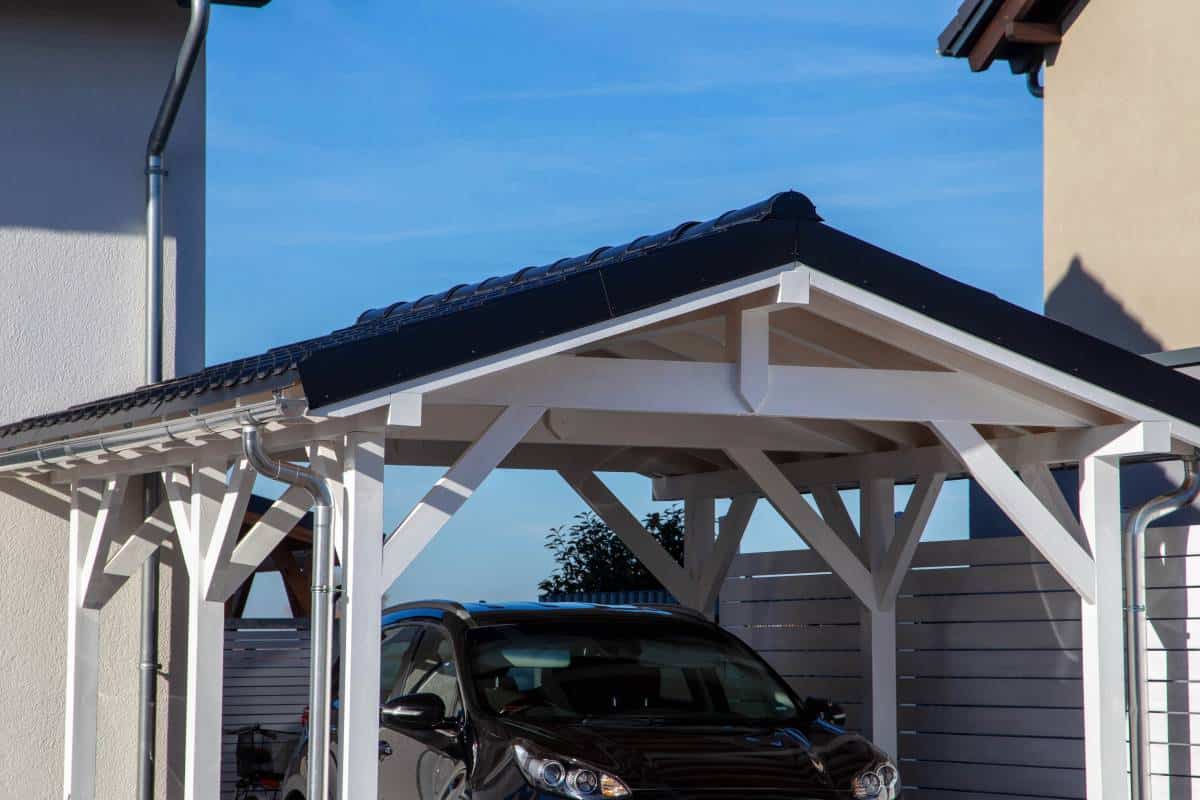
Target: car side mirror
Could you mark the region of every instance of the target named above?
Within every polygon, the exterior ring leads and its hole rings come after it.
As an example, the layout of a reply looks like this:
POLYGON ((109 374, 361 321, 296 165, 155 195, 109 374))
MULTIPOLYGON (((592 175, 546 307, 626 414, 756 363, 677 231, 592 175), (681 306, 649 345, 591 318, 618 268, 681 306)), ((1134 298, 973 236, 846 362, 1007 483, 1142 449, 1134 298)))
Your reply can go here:
POLYGON ((430 693, 417 693, 391 699, 382 705, 380 712, 381 723, 388 728, 403 731, 432 730, 444 725, 446 718, 445 702, 437 695, 430 693))
POLYGON ((812 717, 843 728, 846 723, 846 713, 842 706, 828 699, 809 697, 804 700, 804 708, 812 717))

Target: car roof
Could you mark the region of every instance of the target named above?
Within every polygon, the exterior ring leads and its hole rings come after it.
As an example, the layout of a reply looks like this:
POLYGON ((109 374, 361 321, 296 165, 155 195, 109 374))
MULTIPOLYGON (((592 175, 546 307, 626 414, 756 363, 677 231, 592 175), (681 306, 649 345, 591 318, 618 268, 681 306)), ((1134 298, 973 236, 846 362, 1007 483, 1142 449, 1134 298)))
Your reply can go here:
POLYGON ((571 602, 478 602, 462 603, 440 600, 413 602, 392 606, 384 610, 383 623, 385 627, 407 620, 424 619, 444 619, 447 615, 456 617, 470 626, 477 626, 553 620, 589 621, 674 620, 694 623, 707 621, 700 613, 679 606, 626 605, 571 602))

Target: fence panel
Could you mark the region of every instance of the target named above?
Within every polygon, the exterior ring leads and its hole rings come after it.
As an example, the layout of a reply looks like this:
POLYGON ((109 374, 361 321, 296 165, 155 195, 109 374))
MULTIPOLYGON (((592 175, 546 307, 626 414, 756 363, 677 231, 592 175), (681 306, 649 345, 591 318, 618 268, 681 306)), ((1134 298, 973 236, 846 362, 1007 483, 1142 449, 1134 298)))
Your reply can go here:
POLYGON ((258 724, 264 728, 287 731, 299 731, 301 714, 308 705, 310 635, 307 620, 256 620, 239 619, 226 621, 223 709, 223 731, 221 786, 223 800, 232 800, 236 787, 236 730, 258 724))

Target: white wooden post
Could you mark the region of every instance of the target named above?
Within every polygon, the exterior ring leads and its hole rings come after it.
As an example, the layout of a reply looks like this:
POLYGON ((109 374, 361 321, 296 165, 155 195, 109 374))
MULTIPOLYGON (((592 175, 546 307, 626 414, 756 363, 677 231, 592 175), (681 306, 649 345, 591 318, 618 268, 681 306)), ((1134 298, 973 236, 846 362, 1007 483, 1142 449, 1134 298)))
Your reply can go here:
POLYGON ((1080 462, 1080 520, 1090 546, 1095 565, 1096 585, 1093 601, 1081 598, 1082 668, 1084 699, 1084 722, 1086 785, 1087 800, 1124 800, 1128 795, 1125 700, 1120 486, 1118 459, 1090 456, 1080 462))
POLYGON ((85 560, 101 498, 101 483, 92 481, 73 484, 71 491, 71 505, 69 515, 67 641, 63 794, 64 800, 94 800, 95 791, 100 611, 83 607, 82 586, 85 560))
POLYGON ((205 561, 212 540, 226 485, 224 464, 196 464, 191 477, 191 494, 186 536, 181 536, 183 549, 190 551, 188 585, 188 622, 187 689, 185 727, 184 800, 219 800, 221 762, 224 630, 224 603, 209 601, 206 596, 205 561))
MULTIPOLYGON (((898 757, 896 619, 894 604, 884 608, 878 605, 874 608, 864 607, 861 613, 861 634, 866 706, 863 720, 867 735, 882 749, 894 757, 898 757)), ((872 572, 878 574, 883 569, 888 551, 895 536, 894 480, 888 479, 869 479, 862 484, 860 494, 860 530, 864 557, 872 572)))
POLYGON ((383 539, 384 435, 382 430, 350 433, 345 440, 343 481, 345 502, 341 519, 344 525, 342 551, 344 592, 342 630, 343 651, 341 661, 338 797, 374 800, 378 797, 378 759, 379 691, 382 594, 388 587, 383 584, 383 539))
POLYGON ((701 581, 706 563, 712 555, 716 534, 715 498, 688 498, 684 504, 684 566, 693 589, 693 596, 688 598, 679 598, 680 602, 710 615, 713 609, 702 606, 703 600, 699 595, 704 591, 701 581))

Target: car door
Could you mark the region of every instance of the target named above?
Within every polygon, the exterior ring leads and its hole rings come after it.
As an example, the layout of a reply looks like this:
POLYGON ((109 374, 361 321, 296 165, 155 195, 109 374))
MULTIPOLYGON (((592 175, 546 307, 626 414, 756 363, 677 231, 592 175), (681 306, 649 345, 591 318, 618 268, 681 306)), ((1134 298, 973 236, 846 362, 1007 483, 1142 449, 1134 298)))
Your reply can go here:
MULTIPOLYGON (((423 633, 423 626, 416 624, 401 625, 390 633, 381 644, 381 660, 380 704, 401 695, 403 684, 410 667, 415 648, 423 633)), ((400 766, 401 759, 395 757, 398 733, 381 726, 379 736, 379 788, 381 800, 389 800, 392 796, 390 786, 401 785, 404 770, 400 766)))
MULTIPOLYGON (((459 796, 465 789, 465 760, 460 736, 451 730, 412 731, 403 733, 389 729, 381 729, 381 747, 390 752, 381 761, 380 784, 380 800, 437 800, 459 796)), ((417 644, 404 677, 391 697, 420 693, 435 694, 443 700, 449 720, 454 720, 461 726, 463 709, 451 637, 441 628, 427 625, 417 644)))

